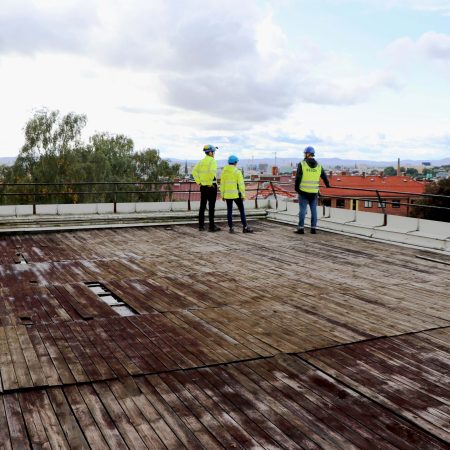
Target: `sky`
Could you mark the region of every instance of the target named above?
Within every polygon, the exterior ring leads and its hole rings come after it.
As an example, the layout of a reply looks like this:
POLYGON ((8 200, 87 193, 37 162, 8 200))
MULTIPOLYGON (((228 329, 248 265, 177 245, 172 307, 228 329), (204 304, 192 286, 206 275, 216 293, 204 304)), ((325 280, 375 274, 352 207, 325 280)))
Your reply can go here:
POLYGON ((317 157, 381 160, 409 159, 428 160, 450 157, 450 0, 0 0, 0 156, 16 156, 24 142, 24 126, 36 111, 44 108, 87 115, 88 122, 83 134, 84 141, 97 132, 121 133, 133 139, 136 151, 156 147, 164 159, 201 159, 204 143, 219 146, 217 156, 222 159, 233 153, 242 158, 298 157, 307 145, 315 146, 317 157))

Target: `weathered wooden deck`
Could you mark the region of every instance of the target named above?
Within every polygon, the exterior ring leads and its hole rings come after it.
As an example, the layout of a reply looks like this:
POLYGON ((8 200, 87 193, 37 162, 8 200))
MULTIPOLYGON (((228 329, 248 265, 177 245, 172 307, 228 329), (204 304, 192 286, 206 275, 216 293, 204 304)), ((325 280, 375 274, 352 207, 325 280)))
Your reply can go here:
POLYGON ((445 256, 327 233, 300 236, 292 233, 294 228, 262 221, 255 223, 256 234, 199 233, 195 227, 181 226, 4 236, 0 238, 0 447, 7 449, 46 448, 100 449, 145 448, 314 448, 419 449, 450 448, 450 261, 445 256), (109 301, 122 301, 134 315, 121 316, 96 293, 110 294, 109 301))

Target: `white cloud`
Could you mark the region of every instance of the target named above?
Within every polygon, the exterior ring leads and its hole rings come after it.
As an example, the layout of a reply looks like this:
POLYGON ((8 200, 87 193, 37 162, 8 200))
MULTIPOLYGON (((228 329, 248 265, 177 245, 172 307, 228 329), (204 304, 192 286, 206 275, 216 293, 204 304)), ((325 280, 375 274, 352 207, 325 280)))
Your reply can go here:
POLYGON ((450 62, 450 35, 430 31, 423 34, 417 39, 415 40, 409 37, 403 37, 396 40, 389 44, 386 50, 389 57, 394 61, 402 61, 413 60, 419 58, 425 58, 431 60, 438 60, 450 62))
MULTIPOLYGON (((148 146, 160 148, 167 156, 188 155, 195 158, 205 140, 214 139, 241 153, 259 152, 270 154, 275 147, 288 153, 297 153, 299 145, 312 141, 327 144, 336 152, 343 152, 349 135, 351 145, 361 147, 361 141, 373 147, 389 142, 393 135, 382 123, 373 131, 372 122, 364 123, 364 114, 378 98, 387 99, 392 90, 398 90, 398 83, 392 73, 376 68, 376 61, 368 68, 355 59, 356 54, 324 52, 312 35, 297 37, 294 46, 282 24, 276 21, 277 15, 258 0, 80 0, 3 0, 0 5, 0 95, 4 107, 0 114, 3 132, 0 136, 0 151, 8 155, 19 150, 21 142, 20 130, 33 109, 45 106, 67 112, 87 113, 88 119, 87 132, 108 131, 127 134, 134 139, 138 149, 148 146), (361 133, 354 133, 351 114, 358 114, 356 127, 361 133)), ((438 60, 447 59, 448 45, 446 36, 429 33, 416 41, 408 38, 394 42, 389 50, 403 55, 419 53, 438 60)))

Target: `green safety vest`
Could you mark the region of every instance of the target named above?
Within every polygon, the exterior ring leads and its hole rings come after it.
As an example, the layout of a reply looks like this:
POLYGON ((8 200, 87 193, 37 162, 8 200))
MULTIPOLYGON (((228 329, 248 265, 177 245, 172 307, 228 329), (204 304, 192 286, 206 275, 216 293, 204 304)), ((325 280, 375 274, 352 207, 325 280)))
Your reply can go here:
POLYGON ((196 164, 193 169, 192 174, 196 183, 203 186, 212 186, 215 182, 216 178, 217 166, 217 162, 212 156, 206 155, 203 159, 196 164))
POLYGON ((304 192, 311 193, 318 193, 319 189, 319 182, 322 169, 320 164, 313 168, 308 165, 306 161, 301 161, 302 173, 302 177, 300 185, 300 190, 304 192))
POLYGON ((236 166, 232 165, 228 165, 223 169, 220 182, 220 189, 221 195, 223 199, 230 199, 245 198, 245 188, 244 179, 242 173, 236 166))

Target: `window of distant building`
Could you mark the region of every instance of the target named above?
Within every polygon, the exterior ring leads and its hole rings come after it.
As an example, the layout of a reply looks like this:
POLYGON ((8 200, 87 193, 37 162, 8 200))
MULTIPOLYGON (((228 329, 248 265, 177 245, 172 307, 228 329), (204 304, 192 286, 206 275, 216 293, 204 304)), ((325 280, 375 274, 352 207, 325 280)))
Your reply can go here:
POLYGON ((327 198, 328 199, 322 199, 321 201, 323 206, 326 206, 331 207, 331 199, 327 198))
POLYGON ((400 200, 398 199, 393 199, 392 202, 392 208, 400 208, 400 200))
POLYGON ((370 200, 365 200, 364 203, 364 207, 367 208, 372 208, 372 201, 370 200))
POLYGON ((336 199, 336 208, 345 208, 345 199, 338 199, 340 198, 336 199))
POLYGON ((386 206, 386 202, 384 201, 380 202, 378 202, 378 208, 385 208, 386 206))

